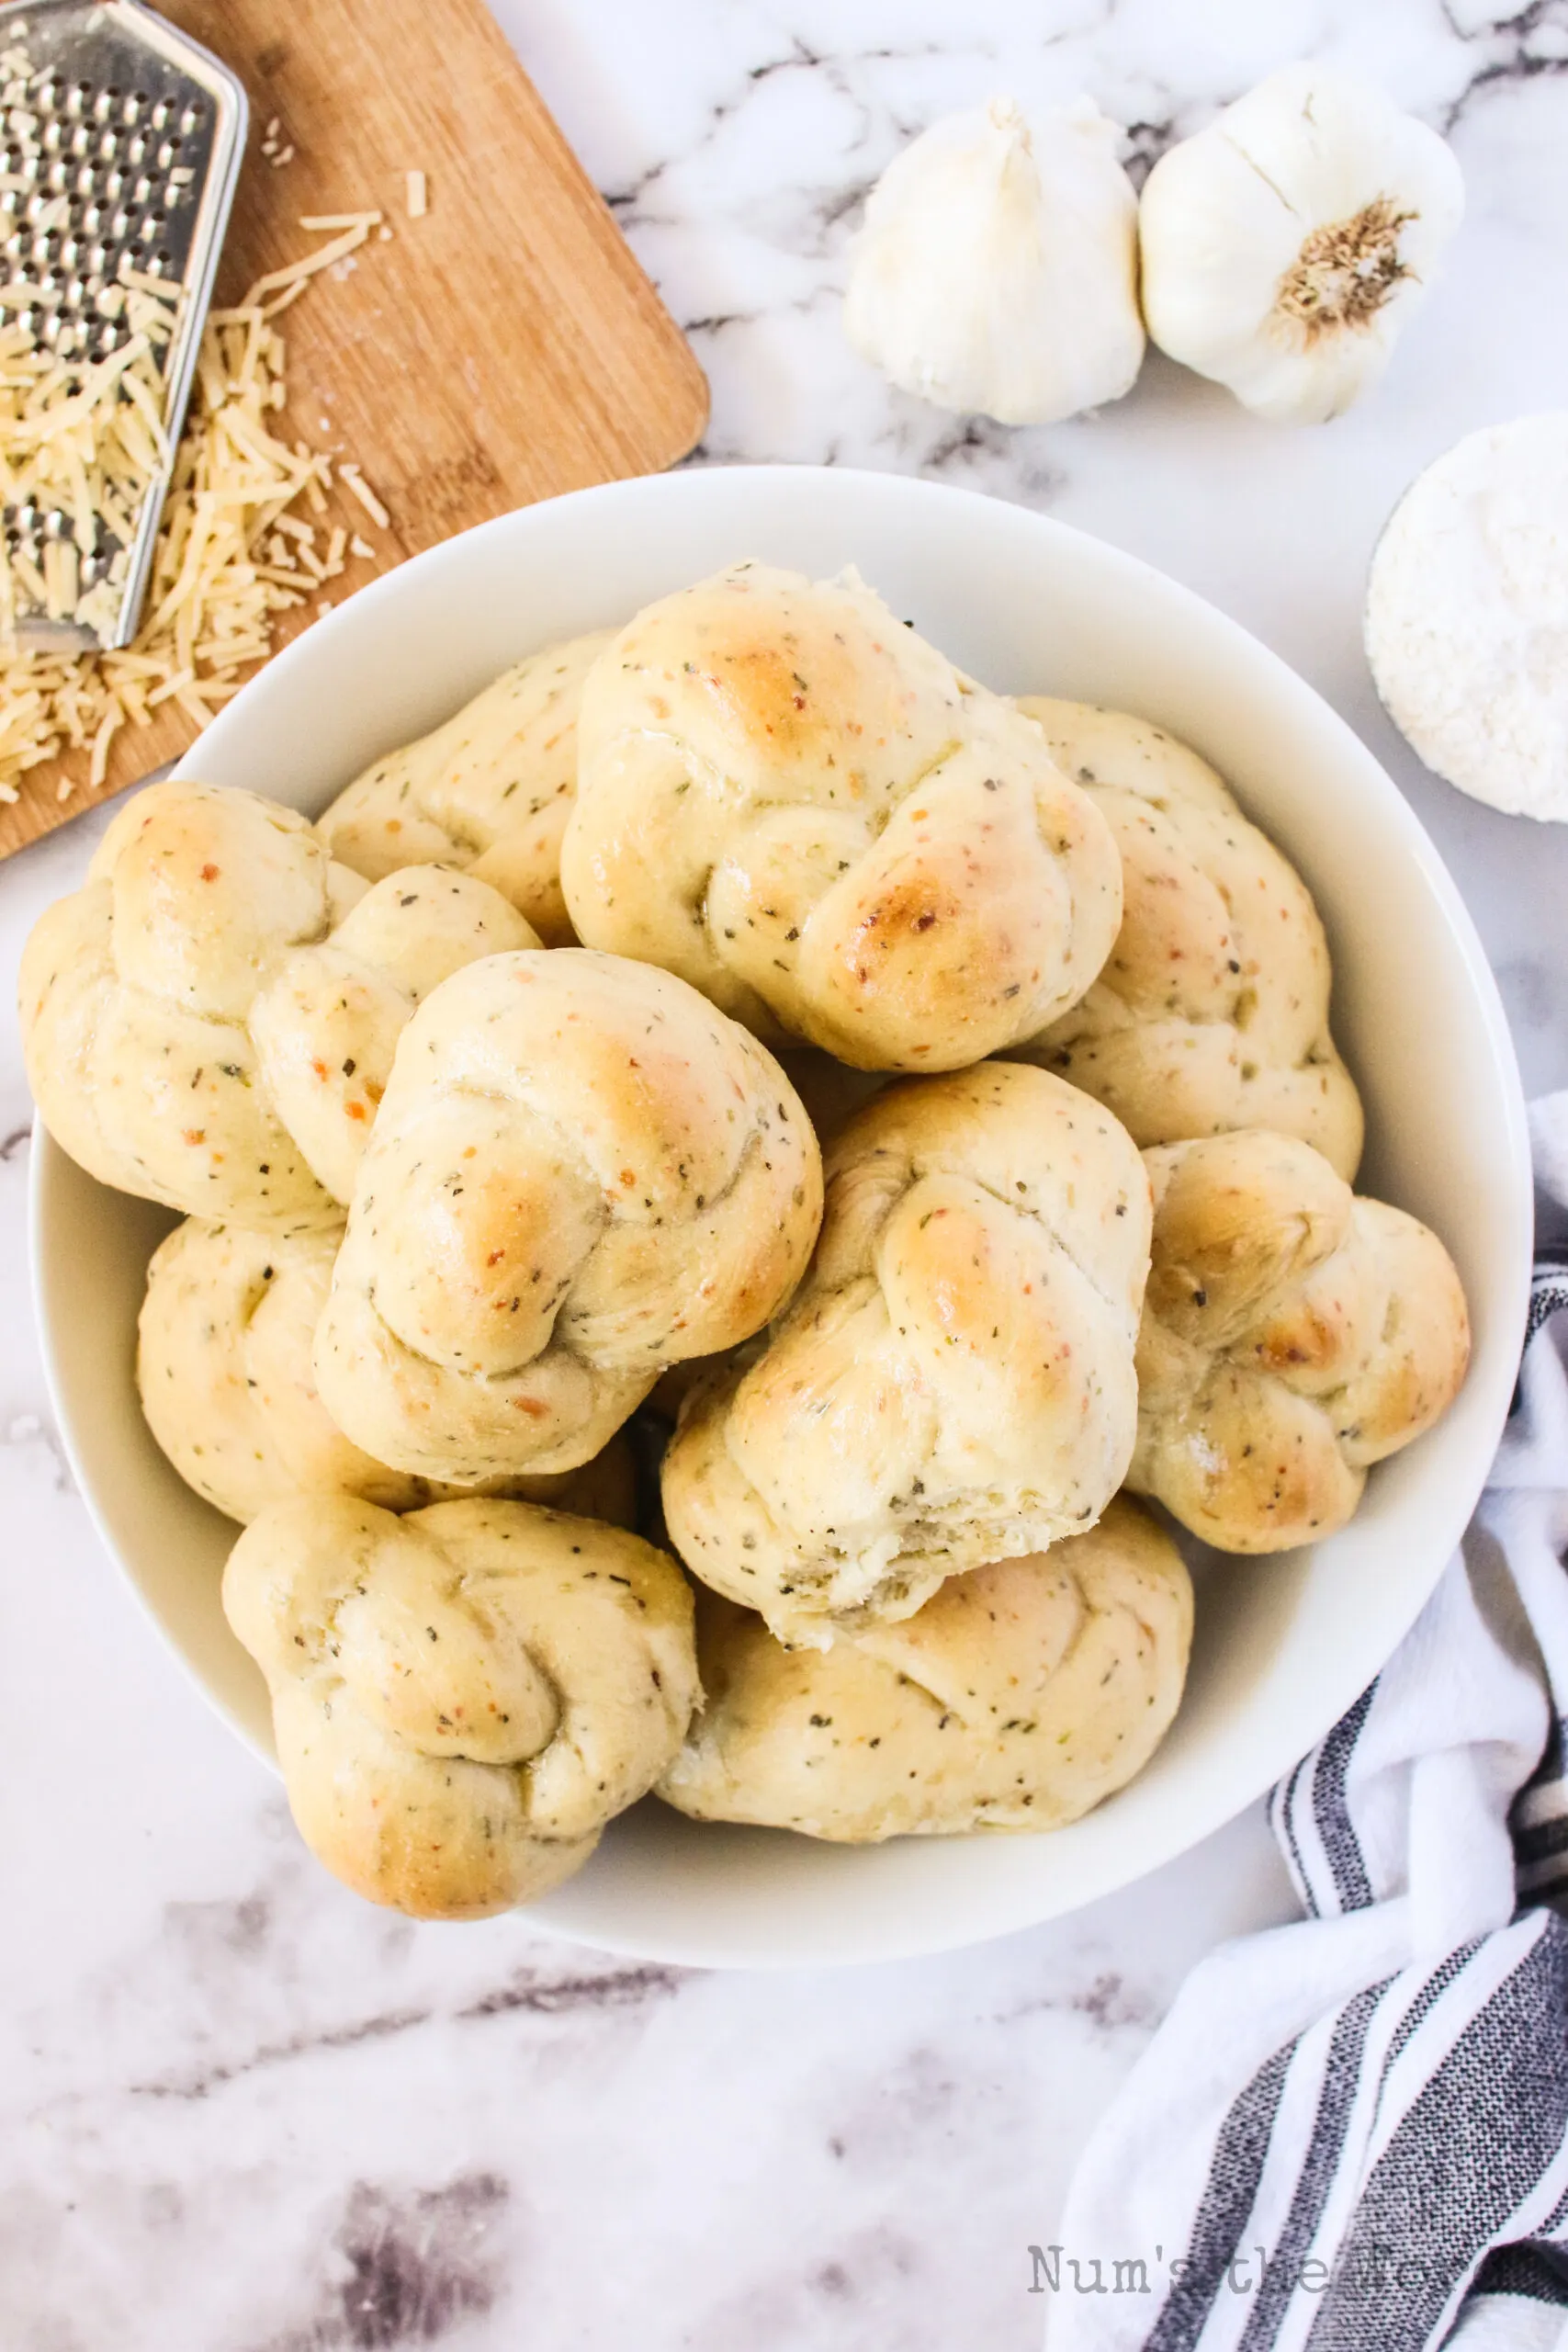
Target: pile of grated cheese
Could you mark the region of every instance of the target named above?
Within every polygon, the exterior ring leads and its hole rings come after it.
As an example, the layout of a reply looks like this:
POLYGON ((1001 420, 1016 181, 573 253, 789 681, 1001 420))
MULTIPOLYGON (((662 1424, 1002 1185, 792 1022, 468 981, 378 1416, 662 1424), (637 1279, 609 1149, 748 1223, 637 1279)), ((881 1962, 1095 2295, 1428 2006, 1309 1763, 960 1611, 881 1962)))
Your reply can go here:
MULTIPOLYGON (((318 275, 341 264, 383 225, 375 210, 303 219, 300 226, 327 239, 295 263, 261 277, 238 306, 209 314, 185 431, 178 445, 141 628, 127 649, 84 655, 22 650, 10 627, 16 579, 0 590, 0 801, 16 802, 19 779, 38 764, 84 753, 88 785, 102 784, 118 731, 148 725, 172 701, 199 729, 271 650, 274 618, 308 602, 327 610, 326 583, 377 553, 357 529, 326 521, 334 479, 378 529, 391 519, 357 467, 280 435, 287 393, 287 344, 276 322, 318 275)), ((119 281, 133 334, 107 363, 69 375, 51 354, 38 355, 0 318, 0 482, 7 504, 28 495, 74 514, 75 533, 45 547, 46 575, 19 582, 51 610, 93 620, 90 588, 77 604, 75 563, 94 508, 133 513, 138 492, 167 464, 159 417, 159 352, 174 322, 168 288, 127 272, 119 281)), ((63 801, 83 779, 73 772, 58 786, 63 801)))
POLYGON ((72 518, 69 536, 47 536, 35 557, 18 546, 0 571, 0 640, 9 645, 16 632, 17 591, 50 617, 97 628, 110 621, 119 599, 129 548, 150 491, 169 466, 169 447, 163 420, 164 351, 175 324, 177 290, 126 267, 118 283, 103 288, 96 301, 99 312, 125 322, 128 340, 97 363, 84 367, 39 347, 31 334, 6 313, 25 309, 38 289, 23 279, 0 287, 0 497, 7 509, 29 506, 72 518), (92 559, 100 543, 100 524, 120 542, 107 575, 93 580, 92 559))

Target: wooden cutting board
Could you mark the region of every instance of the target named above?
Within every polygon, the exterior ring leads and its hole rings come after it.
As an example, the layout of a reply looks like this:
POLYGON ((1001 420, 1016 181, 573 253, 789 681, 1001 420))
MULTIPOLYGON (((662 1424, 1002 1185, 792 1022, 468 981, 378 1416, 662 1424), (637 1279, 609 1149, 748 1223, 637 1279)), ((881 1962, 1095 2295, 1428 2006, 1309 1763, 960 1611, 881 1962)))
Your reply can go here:
MULTIPOLYGON (((300 217, 381 208, 393 239, 370 241, 342 277, 326 274, 287 314, 289 403, 283 434, 357 463, 392 515, 389 530, 369 529, 363 509, 340 491, 333 515, 376 544, 378 571, 471 525, 543 496, 667 468, 695 445, 707 419, 707 387, 696 362, 480 0, 165 0, 161 12, 222 57, 245 81, 251 103, 250 139, 217 290, 218 303, 234 302, 261 274, 296 260, 321 240, 299 228, 300 217), (426 173, 429 211, 418 220, 407 215, 407 173, 426 173), (261 152, 273 119, 292 159, 276 167, 261 152)), ((22 778, 18 803, 0 808, 2 857, 184 751, 197 731, 186 715, 166 705, 155 727, 119 730, 104 790, 58 798, 62 766, 41 765, 22 778)), ((373 574, 367 563, 333 581, 327 594, 339 600, 373 574)), ((310 606, 279 617, 278 643, 316 616, 310 606)), ((68 771, 85 778, 85 753, 68 771)))

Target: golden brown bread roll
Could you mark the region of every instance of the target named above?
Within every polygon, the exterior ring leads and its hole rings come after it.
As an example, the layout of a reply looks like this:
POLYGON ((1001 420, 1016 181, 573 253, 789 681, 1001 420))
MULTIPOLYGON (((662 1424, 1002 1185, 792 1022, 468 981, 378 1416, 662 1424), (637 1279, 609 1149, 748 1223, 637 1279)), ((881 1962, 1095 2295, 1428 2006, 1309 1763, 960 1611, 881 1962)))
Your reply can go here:
POLYGON ((807 1281, 759 1357, 743 1359, 690 1398, 663 1466, 662 1497, 671 1537, 693 1574, 758 1612, 786 1641, 826 1644, 836 1631, 911 1615, 949 1575, 1043 1548, 1093 1523, 1123 1480, 1136 1430, 1134 1347, 1148 1259, 1149 1185, 1134 1146, 1108 1113, 1066 1083, 1024 1066, 993 1061, 970 1071, 892 1086, 850 1120, 829 1150, 822 1236, 807 1281))
POLYGON ((573 937, 559 884, 560 846, 576 784, 576 722, 582 681, 611 632, 599 631, 552 646, 514 664, 438 729, 376 762, 339 795, 318 822, 318 831, 333 857, 373 880, 405 866, 435 862, 470 870, 503 893, 548 945, 570 944, 573 937))
POLYGON ((820 1155, 799 1101, 767 1050, 678 978, 612 957, 571 949, 488 958, 435 989, 407 1028, 356 1188, 315 1351, 317 1384, 332 1417, 368 1453, 414 1474, 462 1482, 575 1466, 598 1452, 671 1363, 732 1346, 775 1314, 804 1270, 820 1219, 820 1155))
POLYGON ((697 1594, 697 1650, 705 1703, 656 1792, 695 1818, 763 1824, 846 1843, 978 1829, 1047 1830, 1078 1818, 1140 1771, 1169 1727, 1181 1696, 1192 1630, 1191 1582, 1173 1543, 1137 1505, 1117 1498, 1093 1529, 1039 1553, 983 1566, 946 1581, 912 1617, 838 1638, 827 1652, 784 1649, 756 1615, 707 1592, 697 1594))
POLYGON ((19 1005, 30 1085, 51 1135, 99 1181, 192 1214, 288 1230, 337 1223, 400 1028, 422 993, 458 965, 499 949, 534 945, 531 930, 499 893, 471 877, 424 871, 375 887, 331 862, 305 820, 290 810, 243 791, 172 781, 142 790, 115 817, 94 854, 85 886, 45 910, 23 952, 19 1005))
POLYGON ((400 1519, 355 1498, 312 1496, 272 1506, 238 1540, 223 1575, 223 1604, 231 1627, 267 1679, 280 1762, 297 1826, 316 1857, 360 1895, 422 1917, 472 1918, 504 1910, 547 1892, 587 1860, 605 1823, 646 1792, 674 1756, 698 1696, 690 1592, 672 1560, 628 1532, 519 1501, 451 1501, 400 1519))
POLYGON ((1021 1050, 1103 1101, 1143 1147, 1250 1127, 1293 1134, 1315 1147, 1348 1181, 1359 1164, 1364 1129, 1359 1097, 1329 1033, 1330 962, 1321 922, 1305 885, 1280 852, 1246 819, 1219 776, 1189 747, 1147 721, 1090 706, 1026 695, 1019 706, 1040 722, 1054 755, 1093 799, 1114 832, 1123 868, 1124 910, 1119 936, 1099 978, 1082 1000, 1021 1050))
POLYGON ((648 606, 598 659, 582 689, 578 797, 562 846, 562 883, 575 928, 584 941, 677 972, 771 1043, 803 1038, 857 1068, 931 1071, 961 1067, 1034 1035, 1087 989, 1115 936, 1121 908, 1119 862, 1105 821, 1051 761, 1039 730, 1007 703, 970 684, 852 576, 824 585, 753 562, 648 606))
POLYGON ((296 950, 253 1001, 248 1023, 263 1080, 289 1134, 333 1201, 345 1206, 390 1072, 399 1037, 420 1001, 452 973, 490 955, 538 947, 537 935, 502 894, 476 876, 433 866, 395 872, 371 886, 323 944, 296 950))
POLYGON ((1145 1153, 1155 1200, 1153 1259, 1138 1347, 1139 1430, 1129 1486, 1158 1498, 1187 1528, 1218 1548, 1244 1554, 1272 1552, 1330 1535, 1354 1515, 1370 1465, 1408 1443, 1440 1417, 1461 1387, 1469 1355, 1469 1319, 1457 1272, 1440 1241, 1410 1215, 1375 1200, 1357 1197, 1323 1158, 1297 1137, 1252 1132, 1175 1145, 1145 1153))
MULTIPOLYGON (((337 1430, 316 1391, 311 1359, 315 1329, 326 1302, 342 1229, 293 1236, 187 1220, 169 1235, 153 1256, 139 1325, 137 1375, 145 1415, 157 1442, 186 1482, 231 1518, 248 1522, 272 1503, 301 1491, 345 1493, 400 1512, 471 1491, 394 1471, 363 1453, 337 1430)), ((625 1439, 618 1437, 579 1470, 502 1482, 482 1491, 498 1491, 627 1526, 635 1520, 633 1464, 625 1439)))

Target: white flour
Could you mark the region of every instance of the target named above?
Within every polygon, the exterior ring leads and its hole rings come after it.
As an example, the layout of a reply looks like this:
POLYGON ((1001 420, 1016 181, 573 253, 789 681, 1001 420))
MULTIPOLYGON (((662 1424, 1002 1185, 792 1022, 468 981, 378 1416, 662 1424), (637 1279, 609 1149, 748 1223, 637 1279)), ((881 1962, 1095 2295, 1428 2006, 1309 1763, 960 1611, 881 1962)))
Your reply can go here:
POLYGON ((1427 765, 1457 787, 1500 810, 1568 821, 1568 409, 1484 429, 1466 437, 1417 479, 1394 514, 1373 557, 1366 613, 1366 647, 1378 691, 1392 718, 1427 765))

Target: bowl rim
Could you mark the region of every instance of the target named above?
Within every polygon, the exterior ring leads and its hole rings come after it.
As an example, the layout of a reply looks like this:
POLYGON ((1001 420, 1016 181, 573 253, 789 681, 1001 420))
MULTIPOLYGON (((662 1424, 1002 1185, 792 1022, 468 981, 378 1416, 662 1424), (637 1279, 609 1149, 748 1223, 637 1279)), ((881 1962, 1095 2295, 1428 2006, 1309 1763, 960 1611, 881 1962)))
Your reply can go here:
MULTIPOLYGON (((1517 1224, 1508 1297, 1488 1301, 1518 1347, 1524 1339, 1533 1250, 1533 1183, 1525 1102, 1517 1057, 1497 984, 1464 899, 1424 825, 1374 754, 1330 702, 1244 625, 1157 567, 1077 526, 982 492, 890 472, 807 464, 707 466, 594 486, 508 512, 455 535, 368 582, 255 672, 173 768, 174 776, 200 775, 207 751, 241 729, 254 686, 286 692, 296 670, 318 661, 329 638, 373 620, 384 605, 407 593, 411 572, 424 577, 463 561, 473 542, 504 537, 541 512, 716 495, 715 484, 824 477, 875 497, 1012 514, 1024 526, 1083 549, 1170 598, 1285 693, 1310 698, 1342 757, 1360 767, 1443 916, 1495 1065, 1507 1114, 1494 1144, 1502 1181, 1513 1196, 1517 1224)), ((940 1932, 880 1931, 849 1939, 841 1952, 751 1947, 744 1935, 703 1933, 660 1939, 570 1917, 570 1888, 523 1909, 520 1916, 596 1949, 682 1965, 776 1967, 875 1962, 958 1949, 1074 1912, 1169 1863, 1244 1811, 1297 1761, 1302 1749, 1293 1737, 1279 1753, 1264 1752, 1223 1803, 1144 1843, 1131 1869, 1108 1840, 1102 1867, 1080 1869, 1066 1901, 1043 1900, 1039 1889, 1013 1908, 997 1905, 979 1925, 956 1918, 940 1932)), ((44 1227, 58 1165, 71 1165, 35 1112, 28 1180, 28 1248, 30 1284, 47 1386, 67 1461, 99 1539, 143 1611, 206 1702, 274 1774, 277 1765, 227 1704, 162 1614, 117 1539, 86 1468, 47 1300, 44 1227)), ((1395 1639, 1403 1638, 1453 1554, 1483 1488, 1479 1485, 1452 1526, 1425 1583, 1411 1595, 1395 1639)), ((1341 1683, 1327 1730, 1370 1679, 1362 1660, 1341 1683)), ((1506 1419, 1511 1394, 1494 1372, 1492 1449, 1506 1419)))

